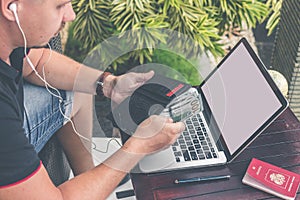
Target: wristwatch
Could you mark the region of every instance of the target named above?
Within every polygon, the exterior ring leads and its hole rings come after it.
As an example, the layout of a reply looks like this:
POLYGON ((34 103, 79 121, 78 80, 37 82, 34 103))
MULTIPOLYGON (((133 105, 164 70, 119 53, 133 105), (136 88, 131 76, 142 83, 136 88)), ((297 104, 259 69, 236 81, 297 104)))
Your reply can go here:
POLYGON ((96 93, 99 97, 100 96, 104 95, 103 90, 104 81, 107 76, 111 75, 111 73, 109 72, 103 72, 99 77, 99 78, 96 83, 97 87, 96 85, 96 93))

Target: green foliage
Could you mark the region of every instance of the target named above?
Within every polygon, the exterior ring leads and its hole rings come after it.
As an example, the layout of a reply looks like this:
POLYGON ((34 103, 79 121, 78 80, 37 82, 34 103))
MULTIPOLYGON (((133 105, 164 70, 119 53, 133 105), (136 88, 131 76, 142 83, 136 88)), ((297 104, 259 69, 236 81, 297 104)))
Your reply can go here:
POLYGON ((272 35, 271 34, 275 29, 276 28, 278 23, 279 23, 280 17, 280 11, 282 4, 282 0, 267 0, 266 5, 270 8, 268 13, 267 17, 269 17, 267 22, 266 27, 268 30, 268 35, 272 35))
POLYGON ((73 33, 73 28, 74 24, 73 24, 69 27, 68 32, 68 36, 66 44, 66 49, 64 53, 66 55, 70 57, 79 62, 82 62, 85 58, 89 50, 87 48, 83 48, 80 41, 75 39, 74 40, 73 33))
POLYGON ((110 36, 113 32, 113 28, 111 24, 109 16, 110 8, 110 3, 106 1, 88 0, 76 0, 71 2, 77 17, 73 24, 73 31, 75 39, 81 42, 83 48, 91 49, 104 39, 110 36))
POLYGON ((248 28, 255 27, 257 23, 261 23, 265 16, 265 15, 268 11, 268 7, 263 3, 258 0, 220 0, 218 1, 212 1, 214 2, 213 6, 219 8, 217 12, 215 17, 221 20, 219 25, 218 27, 221 32, 221 33, 225 31, 230 31, 230 28, 238 27, 242 27, 244 22, 246 24, 248 28))
MULTIPOLYGON (((187 80, 189 84, 194 85, 198 85, 200 84, 202 79, 201 78, 197 70, 197 61, 196 59, 188 60, 182 57, 182 55, 175 54, 172 52, 162 49, 156 49, 153 54, 152 61, 154 63, 159 63, 163 65, 168 66, 175 70, 187 80)), ((178 78, 176 77, 171 77, 176 79, 178 78)))
MULTIPOLYGON (((122 43, 113 46, 113 52, 125 47, 133 50, 121 56, 112 64, 116 67, 128 60, 135 60, 141 63, 152 61, 156 47, 161 44, 166 45, 169 50, 180 49, 183 51, 186 58, 194 57, 204 52, 209 52, 216 57, 224 56, 223 44, 219 43, 224 32, 232 32, 237 28, 242 29, 244 24, 249 28, 255 27, 255 25, 270 17, 267 27, 272 32, 279 20, 279 10, 281 6, 281 0, 172 0, 158 0, 154 1, 148 0, 73 0, 72 3, 77 16, 76 20, 72 24, 73 29, 71 39, 74 53, 79 50, 73 48, 83 49, 86 53, 93 49, 100 43, 113 36, 130 40, 130 43, 122 43), (166 29, 174 31, 177 33, 176 39, 170 37, 166 32, 160 31, 166 29), (77 41, 81 45, 74 47, 77 41)), ((101 55, 101 59, 109 58, 112 53, 100 46, 97 55, 101 55)))

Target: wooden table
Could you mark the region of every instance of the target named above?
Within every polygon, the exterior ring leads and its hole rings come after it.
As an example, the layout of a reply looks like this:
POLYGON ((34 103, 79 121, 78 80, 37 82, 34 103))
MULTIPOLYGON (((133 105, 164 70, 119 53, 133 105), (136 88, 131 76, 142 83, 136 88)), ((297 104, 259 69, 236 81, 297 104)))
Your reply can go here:
MULTIPOLYGON (((156 199, 163 200, 178 199, 185 200, 202 199, 223 200, 228 199, 232 200, 243 199, 278 199, 266 193, 243 184, 241 182, 250 160, 254 157, 259 159, 276 165, 300 174, 300 123, 289 108, 285 112, 280 115, 262 134, 231 163, 223 166, 184 170, 163 173, 149 174, 131 174, 132 181, 135 191, 137 199, 142 200, 149 200, 156 199), (202 183, 177 185, 173 183, 175 179, 179 179, 195 177, 222 175, 228 174, 232 175, 229 180, 222 180, 202 183)), ((299 191, 296 199, 300 199, 300 191, 299 191)))

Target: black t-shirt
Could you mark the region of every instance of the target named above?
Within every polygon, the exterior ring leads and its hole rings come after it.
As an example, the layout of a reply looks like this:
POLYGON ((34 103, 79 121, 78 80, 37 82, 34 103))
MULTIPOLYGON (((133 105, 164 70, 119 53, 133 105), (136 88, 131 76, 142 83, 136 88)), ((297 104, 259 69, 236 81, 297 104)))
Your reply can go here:
POLYGON ((41 164, 36 152, 25 135, 25 132, 23 128, 23 114, 24 110, 23 101, 23 93, 22 70, 24 54, 24 48, 19 48, 14 50, 10 56, 11 66, 10 66, 0 59, 0 188, 16 184, 29 177, 38 170, 41 164))

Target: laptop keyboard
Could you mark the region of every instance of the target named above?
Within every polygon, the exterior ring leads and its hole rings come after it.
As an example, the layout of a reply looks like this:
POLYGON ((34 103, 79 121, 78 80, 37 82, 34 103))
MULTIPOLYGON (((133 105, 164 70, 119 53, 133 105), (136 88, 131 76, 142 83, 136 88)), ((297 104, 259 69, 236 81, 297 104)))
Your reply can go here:
POLYGON ((193 161, 198 160, 211 159, 218 158, 217 150, 212 143, 210 138, 207 133, 205 126, 201 117, 198 113, 195 117, 190 118, 185 121, 186 125, 186 129, 172 146, 173 151, 177 162, 193 161))

